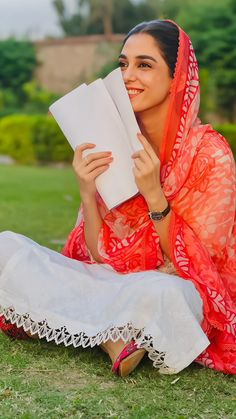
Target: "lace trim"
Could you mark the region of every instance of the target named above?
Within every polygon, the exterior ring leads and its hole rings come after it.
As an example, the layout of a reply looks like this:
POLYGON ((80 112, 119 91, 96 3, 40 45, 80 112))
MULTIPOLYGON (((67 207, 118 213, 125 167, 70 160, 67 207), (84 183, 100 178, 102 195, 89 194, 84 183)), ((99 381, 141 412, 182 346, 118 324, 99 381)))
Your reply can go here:
POLYGON ((145 335, 144 329, 140 330, 133 327, 132 323, 128 323, 124 326, 120 327, 112 327, 103 331, 92 337, 88 337, 83 331, 76 334, 70 334, 65 326, 57 329, 51 328, 48 324, 46 319, 39 322, 35 322, 28 313, 22 314, 18 314, 13 307, 4 308, 0 304, 0 315, 2 315, 13 324, 15 324, 18 328, 23 327, 25 332, 30 332, 31 335, 37 334, 40 339, 45 338, 47 342, 54 341, 58 345, 63 343, 66 346, 73 345, 75 348, 81 346, 84 348, 89 347, 93 347, 102 343, 110 339, 114 342, 121 339, 127 342, 133 338, 140 348, 145 348, 148 354, 149 359, 153 362, 153 366, 159 370, 162 374, 172 374, 176 373, 175 369, 168 367, 165 363, 165 352, 159 352, 153 348, 153 338, 149 335, 145 335))

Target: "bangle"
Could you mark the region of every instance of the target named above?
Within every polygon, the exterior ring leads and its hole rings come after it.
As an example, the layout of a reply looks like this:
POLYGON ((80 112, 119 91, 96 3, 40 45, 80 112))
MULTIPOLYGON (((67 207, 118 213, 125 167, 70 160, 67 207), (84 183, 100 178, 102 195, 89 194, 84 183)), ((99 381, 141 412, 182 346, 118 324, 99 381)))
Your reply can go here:
POLYGON ((153 211, 148 212, 148 214, 151 220, 156 221, 160 221, 164 219, 169 213, 171 209, 170 206, 169 202, 167 208, 165 208, 165 210, 161 212, 153 211))

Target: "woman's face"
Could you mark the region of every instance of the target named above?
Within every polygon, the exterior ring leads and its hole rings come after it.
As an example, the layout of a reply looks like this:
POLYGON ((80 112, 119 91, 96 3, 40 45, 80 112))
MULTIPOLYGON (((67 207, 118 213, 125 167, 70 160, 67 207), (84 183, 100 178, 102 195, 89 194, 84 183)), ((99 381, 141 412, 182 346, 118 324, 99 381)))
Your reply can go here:
POLYGON ((141 33, 130 36, 123 47, 119 58, 119 62, 122 72, 124 82, 129 95, 134 112, 142 112, 150 109, 157 110, 165 103, 169 100, 169 96, 172 79, 169 73, 169 68, 162 56, 159 48, 152 36, 144 33, 141 33))

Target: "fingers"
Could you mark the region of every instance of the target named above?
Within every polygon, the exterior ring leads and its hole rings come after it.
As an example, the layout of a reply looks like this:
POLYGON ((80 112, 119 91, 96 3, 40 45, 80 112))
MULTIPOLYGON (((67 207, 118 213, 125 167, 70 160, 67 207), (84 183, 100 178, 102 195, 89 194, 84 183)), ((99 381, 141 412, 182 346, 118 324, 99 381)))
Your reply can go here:
POLYGON ((92 153, 86 156, 83 160, 85 161, 86 165, 90 165, 93 162, 99 160, 108 159, 106 158, 111 159, 109 158, 113 159, 112 155, 111 157, 111 152, 98 152, 96 153, 92 153))
POLYGON ((91 172, 98 168, 103 166, 108 165, 113 161, 113 157, 98 158, 94 160, 90 161, 89 156, 85 158, 86 166, 85 170, 87 171, 85 172, 91 172))
POLYGON ((149 160, 149 164, 146 164, 145 162, 138 158, 137 157, 134 161, 134 167, 136 175, 145 176, 149 176, 156 173, 159 173, 159 165, 158 163, 154 163, 149 160))
POLYGON ((88 150, 86 149, 91 149, 95 147, 95 144, 91 143, 85 143, 81 144, 82 145, 76 147, 75 150, 75 154, 78 158, 82 158, 82 155, 83 151, 88 150))
POLYGON ((105 165, 103 165, 99 167, 98 167, 89 173, 87 177, 88 181, 92 181, 96 179, 96 177, 103 173, 104 172, 109 168, 109 164, 105 165))
POLYGON ((73 167, 77 176, 80 185, 88 185, 96 179, 96 177, 108 169, 114 158, 111 156, 111 152, 103 152, 91 153, 85 157, 83 157, 83 152, 94 147, 94 144, 86 143, 76 148, 73 161, 73 167))
POLYGON ((135 158, 134 161, 134 167, 139 171, 140 169, 140 171, 144 169, 146 169, 144 168, 148 166, 144 164, 146 163, 144 162, 140 159, 139 158, 135 158))
POLYGON ((142 145, 143 145, 144 149, 153 161, 154 161, 158 158, 155 152, 152 147, 149 143, 147 139, 145 138, 143 134, 139 133, 138 132, 137 136, 142 145))
POLYGON ((148 173, 159 168, 159 162, 158 158, 154 160, 151 158, 145 150, 141 150, 137 152, 131 157, 133 157, 134 163, 135 166, 138 171, 142 171, 144 175, 144 173, 148 173))
POLYGON ((136 152, 132 155, 132 157, 135 161, 139 159, 140 160, 146 163, 150 162, 151 160, 150 156, 149 156, 145 150, 140 150, 136 152))
POLYGON ((89 143, 84 143, 77 147, 76 147, 73 160, 73 165, 74 167, 78 165, 82 166, 86 166, 92 162, 92 161, 97 160, 102 158, 106 158, 111 156, 111 152, 109 151, 100 152, 92 153, 85 157, 83 157, 83 152, 87 150, 93 149, 95 146, 95 144, 89 143))

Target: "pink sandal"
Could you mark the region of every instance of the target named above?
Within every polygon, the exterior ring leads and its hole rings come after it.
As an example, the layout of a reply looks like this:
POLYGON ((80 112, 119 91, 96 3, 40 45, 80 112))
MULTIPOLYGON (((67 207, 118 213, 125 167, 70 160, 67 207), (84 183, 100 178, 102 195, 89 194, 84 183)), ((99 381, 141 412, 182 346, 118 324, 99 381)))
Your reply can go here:
POLYGON ((144 348, 138 348, 136 342, 132 341, 126 345, 121 352, 114 363, 112 368, 112 372, 117 375, 123 377, 124 377, 130 374, 136 367, 139 364, 143 357, 146 351, 144 348))

